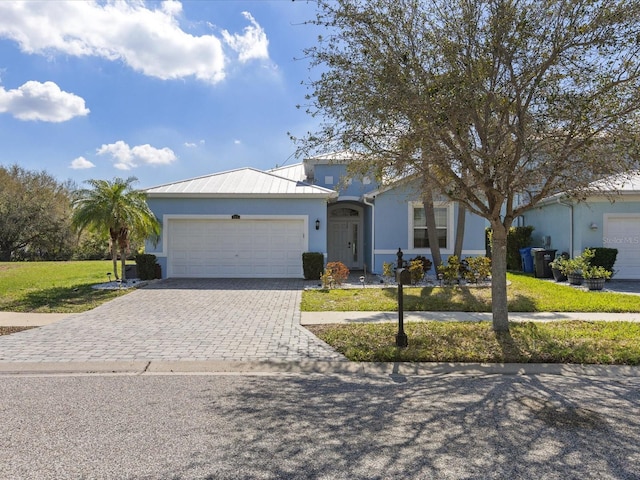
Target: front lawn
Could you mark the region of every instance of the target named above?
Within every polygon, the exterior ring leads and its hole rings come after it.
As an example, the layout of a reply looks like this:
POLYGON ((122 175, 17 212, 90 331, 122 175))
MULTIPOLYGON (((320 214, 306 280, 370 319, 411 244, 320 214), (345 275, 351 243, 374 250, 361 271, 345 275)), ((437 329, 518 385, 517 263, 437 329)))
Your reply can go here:
POLYGON ((383 362, 448 362, 495 363, 561 363, 627 365, 640 365, 640 324, 631 322, 572 322, 524 323, 511 323, 509 334, 496 334, 492 329, 491 322, 410 322, 404 325, 409 341, 409 347, 403 349, 395 347, 395 336, 398 328, 396 323, 371 324, 319 325, 305 327, 352 361, 383 362))
MULTIPOLYGON (((509 312, 640 312, 640 296, 594 291, 584 291, 568 286, 538 279, 526 274, 508 273, 508 292, 509 312)), ((404 287, 404 310, 409 311, 448 311, 491 312, 491 291, 489 287, 428 287, 418 288, 404 287)), ((397 311, 397 288, 372 288, 358 289, 308 290, 303 292, 301 307, 303 311, 397 311)))
POLYGON ((92 285, 108 281, 107 272, 113 272, 112 261, 71 261, 69 262, 0 262, 0 311, 51 313, 76 313, 90 310, 103 303, 124 294, 127 290, 93 290, 92 285))

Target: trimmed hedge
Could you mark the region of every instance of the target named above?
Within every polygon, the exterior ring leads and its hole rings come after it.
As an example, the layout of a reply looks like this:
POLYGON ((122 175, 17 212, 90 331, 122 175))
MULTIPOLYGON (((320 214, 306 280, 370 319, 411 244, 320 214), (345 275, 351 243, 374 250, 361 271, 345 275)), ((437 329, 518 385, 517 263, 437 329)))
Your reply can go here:
POLYGON ((317 252, 304 252, 302 255, 304 278, 307 280, 318 280, 320 279, 324 269, 324 257, 323 253, 317 252))
POLYGON ((530 226, 520 226, 516 227, 510 227, 507 239, 507 269, 518 271, 522 270, 522 260, 519 251, 522 248, 530 246, 532 241, 531 237, 534 227, 530 226))
MULTIPOLYGON (((520 249, 531 245, 532 239, 533 226, 519 226, 515 227, 510 227, 507 237, 507 270, 520 271, 522 268, 522 261, 519 251, 520 249)), ((487 227, 486 231, 485 240, 488 245, 488 252, 487 257, 491 258, 491 229, 487 227)))
POLYGON ((152 254, 137 254, 135 258, 137 273, 138 277, 142 280, 150 280, 158 278, 158 272, 156 260, 156 256, 152 254))
POLYGON ((593 266, 601 266, 610 271, 613 272, 613 267, 615 263, 617 257, 618 251, 616 248, 600 247, 590 247, 594 252, 594 256, 590 263, 593 266))

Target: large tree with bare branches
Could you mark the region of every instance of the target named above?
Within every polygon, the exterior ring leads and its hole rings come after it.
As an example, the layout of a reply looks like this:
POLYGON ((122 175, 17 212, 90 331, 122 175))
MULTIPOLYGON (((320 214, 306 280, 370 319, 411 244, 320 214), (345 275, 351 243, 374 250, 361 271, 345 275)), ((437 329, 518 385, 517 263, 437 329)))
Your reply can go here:
POLYGON ((316 45, 304 50, 318 76, 310 80, 307 111, 323 120, 318 130, 301 139, 300 150, 347 149, 361 153, 350 167, 355 171, 375 173, 380 180, 405 175, 421 175, 428 190, 444 193, 471 212, 488 220, 493 231, 492 282, 494 330, 508 331, 506 267, 506 237, 514 219, 546 197, 563 191, 578 196, 593 187, 592 180, 626 172, 635 165, 640 126, 638 119, 640 104, 640 2, 633 0, 318 0, 317 16, 312 22, 325 30, 316 45))

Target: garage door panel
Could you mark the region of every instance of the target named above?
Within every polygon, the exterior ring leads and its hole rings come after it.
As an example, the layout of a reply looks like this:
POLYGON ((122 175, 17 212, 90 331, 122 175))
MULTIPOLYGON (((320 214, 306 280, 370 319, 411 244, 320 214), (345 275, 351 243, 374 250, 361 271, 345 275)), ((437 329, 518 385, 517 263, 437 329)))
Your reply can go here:
POLYGON ((604 246, 618 249, 618 253, 614 268, 616 278, 623 279, 640 279, 640 215, 627 215, 619 217, 613 216, 608 217, 605 224, 604 246))
POLYGON ((170 219, 168 223, 168 275, 177 277, 302 277, 302 254, 305 249, 304 224, 303 220, 228 220, 206 219, 170 219))

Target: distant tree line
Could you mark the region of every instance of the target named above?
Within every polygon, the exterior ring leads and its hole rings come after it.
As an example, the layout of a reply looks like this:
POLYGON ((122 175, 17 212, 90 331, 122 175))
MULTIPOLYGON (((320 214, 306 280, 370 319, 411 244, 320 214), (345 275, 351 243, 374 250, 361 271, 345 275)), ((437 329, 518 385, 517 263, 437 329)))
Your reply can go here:
MULTIPOLYGON (((0 261, 43 261, 99 259, 110 259, 111 255, 108 231, 86 230, 79 233, 72 224, 73 209, 72 204, 76 186, 70 181, 60 182, 45 171, 29 171, 17 165, 6 167, 0 165, 0 261)), ((129 246, 129 250, 134 255, 143 244, 142 240, 135 239, 129 246)))

